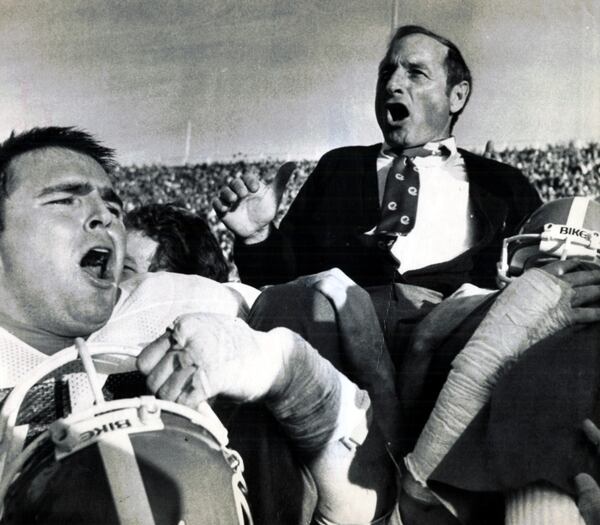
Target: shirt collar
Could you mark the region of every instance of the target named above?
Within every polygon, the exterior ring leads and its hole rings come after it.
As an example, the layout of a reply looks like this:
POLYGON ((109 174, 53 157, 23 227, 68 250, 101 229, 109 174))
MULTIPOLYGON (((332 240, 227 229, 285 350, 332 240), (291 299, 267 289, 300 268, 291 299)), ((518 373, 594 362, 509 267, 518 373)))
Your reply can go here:
MULTIPOLYGON (((447 148, 449 151, 449 156, 455 155, 457 153, 457 149, 455 137, 452 136, 447 138, 440 141, 433 141, 429 142, 422 146, 424 148, 436 153, 440 151, 441 148, 447 148)), ((388 158, 393 158, 397 156, 390 146, 385 142, 383 142, 380 152, 380 156, 388 158)))

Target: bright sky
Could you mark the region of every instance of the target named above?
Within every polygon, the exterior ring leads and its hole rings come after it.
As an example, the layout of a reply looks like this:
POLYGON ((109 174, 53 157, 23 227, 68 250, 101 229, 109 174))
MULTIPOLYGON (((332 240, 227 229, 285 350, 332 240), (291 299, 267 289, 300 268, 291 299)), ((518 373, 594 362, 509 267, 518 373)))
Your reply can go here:
MULTIPOLYGON (((77 125, 89 130, 118 151, 122 163, 180 162, 184 156, 188 121, 191 125, 190 161, 227 158, 238 152, 253 157, 267 155, 283 158, 316 158, 334 146, 375 143, 381 139, 372 110, 377 67, 390 35, 393 0, 194 0, 0 0, 1 103, 0 138, 6 137, 11 130, 38 125, 77 125)), ((572 140, 600 140, 600 0, 503 0, 499 3, 477 0, 398 0, 398 23, 420 23, 454 40, 462 51, 474 75, 474 92, 469 105, 455 129, 460 144, 480 149, 491 138, 498 146, 534 144, 572 140)))

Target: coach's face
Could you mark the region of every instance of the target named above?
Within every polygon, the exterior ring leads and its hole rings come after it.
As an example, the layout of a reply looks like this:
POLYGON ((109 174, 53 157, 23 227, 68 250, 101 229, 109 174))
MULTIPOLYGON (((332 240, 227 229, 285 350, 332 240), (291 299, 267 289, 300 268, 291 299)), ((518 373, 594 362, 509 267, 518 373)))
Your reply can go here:
POLYGON ((377 120, 386 141, 390 146, 402 149, 425 144, 430 141, 443 139, 449 136, 450 132, 452 114, 458 111, 464 106, 465 98, 464 86, 455 86, 447 93, 447 73, 445 64, 448 48, 431 37, 421 34, 411 34, 393 42, 388 53, 380 65, 375 104, 377 120))
POLYGON ((0 283, 3 313, 16 321, 41 331, 67 337, 86 336, 106 324, 117 298, 117 285, 122 269, 125 239, 121 204, 104 169, 90 157, 64 148, 45 148, 20 155, 9 165, 9 195, 4 203, 3 216, 4 229, 0 234, 0 283))

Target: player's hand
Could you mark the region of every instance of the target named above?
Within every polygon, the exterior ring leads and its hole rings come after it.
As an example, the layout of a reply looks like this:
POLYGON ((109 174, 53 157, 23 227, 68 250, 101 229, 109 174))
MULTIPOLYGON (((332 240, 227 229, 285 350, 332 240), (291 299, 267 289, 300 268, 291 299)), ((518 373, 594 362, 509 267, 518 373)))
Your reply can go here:
POLYGON ((294 280, 295 283, 318 290, 326 296, 338 310, 342 308, 350 305, 349 297, 356 297, 360 296, 368 298, 368 294, 364 289, 359 286, 339 268, 333 268, 318 273, 300 277, 294 280))
POLYGON ((375 310, 373 306, 368 293, 351 279, 338 267, 315 274, 301 277, 293 281, 298 284, 318 290, 329 300, 336 312, 340 338, 344 352, 345 365, 351 368, 351 379, 357 381, 361 387, 365 387, 364 380, 368 374, 379 375, 384 371, 388 373, 387 363, 391 366, 389 373, 391 378, 393 374, 393 364, 386 362, 389 357, 375 310), (381 366, 378 370, 377 364, 381 366))
MULTIPOLYGON (((596 482, 589 474, 582 473, 575 476, 575 484, 578 496, 577 503, 580 512, 585 521, 586 525, 600 525, 600 488, 596 482)), ((590 441, 597 447, 600 453, 600 430, 590 420, 586 420, 583 425, 583 430, 590 441)))
POLYGON ((158 397, 196 408, 199 403, 219 395, 224 395, 238 401, 252 401, 267 395, 274 386, 278 385, 285 367, 281 347, 273 343, 272 333, 255 332, 242 320, 222 315, 199 313, 184 315, 178 318, 171 329, 144 348, 137 360, 138 369, 147 376, 147 385, 158 397))
POLYGON ((282 165, 273 180, 267 183, 261 180, 257 175, 249 173, 233 179, 221 189, 218 196, 213 202, 213 207, 221 221, 237 236, 244 240, 248 245, 263 241, 268 237, 270 224, 275 217, 288 181, 297 166, 292 161, 282 165))
POLYGON ((570 285, 573 291, 571 302, 572 310, 571 314, 573 323, 586 323, 600 321, 600 270, 597 265, 588 263, 574 259, 568 259, 563 261, 555 261, 541 268, 544 271, 560 279, 564 282, 570 285))

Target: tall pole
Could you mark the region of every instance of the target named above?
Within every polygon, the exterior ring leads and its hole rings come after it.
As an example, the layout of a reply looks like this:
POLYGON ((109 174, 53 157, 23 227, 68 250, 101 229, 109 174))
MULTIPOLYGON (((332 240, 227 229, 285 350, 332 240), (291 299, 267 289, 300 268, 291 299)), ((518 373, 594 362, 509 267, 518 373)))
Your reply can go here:
POLYGON ((185 150, 184 157, 182 161, 182 164, 187 164, 189 159, 191 142, 191 133, 192 127, 191 120, 188 120, 187 125, 185 148, 185 150))
POLYGON ((396 28, 398 24, 398 0, 391 0, 391 8, 392 12, 391 21, 391 32, 393 35, 393 33, 396 28))

